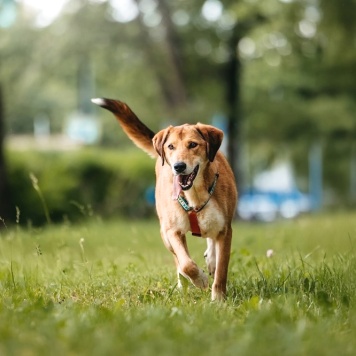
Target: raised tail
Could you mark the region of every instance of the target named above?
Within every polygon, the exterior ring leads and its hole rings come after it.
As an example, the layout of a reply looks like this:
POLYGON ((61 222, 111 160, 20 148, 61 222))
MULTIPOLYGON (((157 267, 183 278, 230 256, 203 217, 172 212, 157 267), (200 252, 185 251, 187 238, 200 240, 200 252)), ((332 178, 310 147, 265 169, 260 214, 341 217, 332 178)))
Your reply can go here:
POLYGON ((129 107, 129 106, 122 102, 121 101, 103 98, 97 98, 90 100, 94 103, 110 111, 115 115, 121 126, 124 131, 127 135, 135 144, 137 146, 153 157, 157 157, 158 155, 152 144, 152 138, 154 137, 155 133, 148 128, 145 124, 143 124, 129 107))

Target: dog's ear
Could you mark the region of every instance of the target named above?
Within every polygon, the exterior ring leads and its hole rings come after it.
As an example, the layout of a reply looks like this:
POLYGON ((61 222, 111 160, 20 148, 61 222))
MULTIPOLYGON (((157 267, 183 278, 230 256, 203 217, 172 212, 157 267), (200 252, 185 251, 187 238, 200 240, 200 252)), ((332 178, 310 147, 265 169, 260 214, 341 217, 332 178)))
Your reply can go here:
POLYGON ((154 148, 162 159, 162 166, 164 165, 165 159, 164 145, 166 142, 168 138, 170 130, 171 130, 172 126, 169 126, 169 127, 165 129, 160 131, 154 136, 152 140, 154 148))
POLYGON ((214 162, 213 161, 218 150, 219 149, 223 139, 223 131, 214 127, 214 126, 197 123, 196 128, 199 133, 202 137, 207 143, 207 156, 210 162, 214 162))

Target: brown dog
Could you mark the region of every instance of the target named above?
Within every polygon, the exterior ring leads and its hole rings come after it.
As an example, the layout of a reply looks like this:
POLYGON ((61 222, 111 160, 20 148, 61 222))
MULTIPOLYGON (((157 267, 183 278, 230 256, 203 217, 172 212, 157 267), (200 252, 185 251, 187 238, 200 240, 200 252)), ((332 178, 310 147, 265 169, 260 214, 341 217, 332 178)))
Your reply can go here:
POLYGON ((171 126, 155 134, 140 121, 127 105, 119 101, 108 99, 92 99, 94 103, 112 112, 117 118, 123 129, 131 140, 139 147, 153 157, 158 157, 156 164, 156 206, 161 228, 161 235, 166 248, 173 253, 178 275, 178 285, 182 287, 180 276, 184 276, 196 286, 204 289, 208 289, 208 278, 192 259, 189 254, 186 239, 186 233, 191 230, 194 235, 201 236, 207 239, 207 249, 204 255, 210 275, 214 276, 214 281, 212 285, 212 300, 220 300, 225 297, 232 233, 231 223, 234 215, 237 199, 237 193, 234 176, 230 167, 222 153, 218 151, 223 138, 223 132, 215 127, 198 123, 194 125, 171 126))

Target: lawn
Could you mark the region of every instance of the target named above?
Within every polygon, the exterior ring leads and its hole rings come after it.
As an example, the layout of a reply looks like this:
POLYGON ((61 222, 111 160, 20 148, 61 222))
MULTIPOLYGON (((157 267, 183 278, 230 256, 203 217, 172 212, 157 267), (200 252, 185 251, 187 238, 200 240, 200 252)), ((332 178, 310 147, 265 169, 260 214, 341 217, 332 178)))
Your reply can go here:
MULTIPOLYGON (((0 355, 259 355, 356 355, 356 213, 337 213, 301 217, 295 220, 266 224, 235 223, 228 287, 228 297, 225 303, 210 303, 210 293, 191 287, 184 294, 177 289, 173 259, 163 246, 159 236, 159 226, 157 220, 123 221, 104 221, 95 217, 80 225, 63 224, 39 228, 22 228, 17 226, 0 230, 0 355), (265 255, 270 248, 274 252, 272 258, 265 255)), ((189 237, 188 242, 192 255, 200 265, 204 265, 205 242, 201 238, 189 237)))

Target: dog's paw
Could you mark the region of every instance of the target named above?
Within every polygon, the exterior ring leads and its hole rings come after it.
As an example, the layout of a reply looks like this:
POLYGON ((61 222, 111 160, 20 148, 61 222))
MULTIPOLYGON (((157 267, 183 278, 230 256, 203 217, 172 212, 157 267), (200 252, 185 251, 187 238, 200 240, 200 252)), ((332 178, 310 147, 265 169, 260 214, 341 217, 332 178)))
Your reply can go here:
POLYGON ((203 270, 199 269, 199 274, 192 282, 195 286, 204 290, 208 288, 209 286, 208 280, 208 276, 205 274, 203 270))
POLYGON ((179 268, 178 271, 178 287, 182 286, 183 282, 181 278, 180 279, 180 275, 184 277, 197 287, 203 289, 207 289, 209 286, 208 280, 208 276, 206 275, 202 269, 200 269, 194 262, 184 266, 184 268, 179 268))
POLYGON ((212 288, 212 292, 211 299, 212 301, 216 301, 220 302, 225 300, 226 298, 226 294, 225 287, 223 290, 222 288, 217 286, 217 285, 213 283, 212 288))
POLYGON ((214 277, 215 272, 216 268, 216 260, 215 256, 208 255, 206 252, 204 255, 208 271, 210 276, 214 277))

